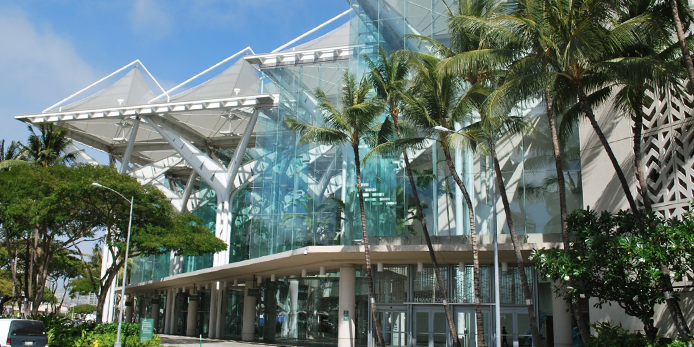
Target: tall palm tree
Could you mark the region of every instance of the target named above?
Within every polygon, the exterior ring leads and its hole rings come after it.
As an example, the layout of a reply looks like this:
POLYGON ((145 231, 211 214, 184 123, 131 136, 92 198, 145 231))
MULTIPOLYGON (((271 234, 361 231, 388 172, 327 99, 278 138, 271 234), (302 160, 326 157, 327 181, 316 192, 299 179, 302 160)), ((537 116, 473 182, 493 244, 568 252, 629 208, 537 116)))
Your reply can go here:
POLYGON ((358 83, 355 77, 346 71, 344 75, 344 84, 340 98, 341 107, 336 106, 320 88, 315 91, 315 95, 319 102, 318 107, 322 112, 324 125, 319 126, 302 123, 294 119, 287 119, 286 123, 289 128, 301 134, 299 144, 315 142, 325 145, 335 145, 346 144, 351 146, 353 152, 357 182, 357 191, 361 216, 362 236, 366 265, 366 271, 372 317, 379 346, 385 347, 380 321, 378 317, 376 307, 370 253, 363 194, 362 190, 361 167, 359 145, 363 138, 367 135, 382 112, 382 106, 377 102, 369 98, 370 88, 368 81, 363 77, 358 83))
POLYGON ((676 57, 672 31, 667 30, 667 18, 664 4, 651 0, 632 0, 624 3, 617 10, 614 17, 615 25, 611 32, 631 32, 639 41, 621 48, 606 58, 599 68, 604 68, 612 77, 619 89, 615 96, 615 104, 620 112, 633 120, 633 150, 637 181, 644 207, 648 211, 652 210, 652 204, 648 191, 641 150, 643 123, 645 117, 644 106, 652 102, 645 92, 649 90, 656 94, 662 94, 672 88, 683 93, 679 80, 685 77, 676 57))
MULTIPOLYGON (((443 60, 435 56, 422 53, 418 53, 418 60, 413 60, 411 64, 414 69, 413 86, 410 93, 412 97, 407 99, 404 109, 403 116, 411 123, 427 135, 431 135, 436 127, 454 128, 457 123, 464 122, 469 113, 469 106, 464 103, 469 99, 465 97, 464 85, 457 76, 446 72, 440 68, 443 60)), ((461 149, 456 146, 447 132, 440 132, 436 135, 438 140, 442 145, 442 149, 450 174, 464 198, 467 207, 470 226, 470 242, 472 247, 473 263, 473 286, 476 320, 476 330, 477 346, 484 346, 484 328, 481 307, 481 297, 478 243, 474 208, 470 195, 466 186, 456 169, 451 151, 461 149)))
MULTIPOLYGON (((543 100, 549 133, 547 136, 551 141, 559 199, 562 242, 564 249, 569 249, 570 240, 566 221, 568 216, 564 167, 563 141, 558 130, 558 120, 567 107, 566 97, 556 92, 563 85, 558 82, 557 71, 559 71, 558 48, 552 40, 550 27, 547 23, 546 14, 551 8, 546 0, 520 0, 512 13, 495 17, 489 24, 489 37, 494 38, 494 43, 517 52, 508 67, 503 82, 495 89, 493 97, 487 100, 486 112, 494 117, 504 115, 518 105, 534 100, 543 100)), ((569 308, 576 322, 583 340, 587 345, 591 338, 587 322, 583 318, 578 300, 571 297, 569 304, 569 308)), ((569 280, 566 286, 571 286, 571 280, 569 280)))
MULTIPOLYGON (((547 17, 552 39, 557 48, 557 77, 564 82, 568 93, 575 94, 581 111, 589 121, 614 168, 639 229, 644 232, 646 227, 623 171, 595 116, 588 91, 597 90, 610 83, 609 74, 603 72, 596 63, 607 54, 639 43, 638 36, 629 30, 622 31, 608 24, 618 4, 610 1, 596 0, 577 2, 566 0, 548 0, 552 5, 547 17)), ((667 267, 662 265, 661 286, 666 298, 667 305, 681 336, 686 339, 690 334, 677 299, 671 295, 672 285, 667 267)))
MULTIPOLYGON (((389 57, 380 45, 376 62, 364 55, 366 63, 370 70, 367 77, 376 92, 376 96, 382 101, 393 123, 397 139, 402 141, 403 133, 400 124, 400 118, 401 106, 407 94, 410 55, 403 52, 392 52, 389 57)), ((406 146, 400 146, 416 210, 416 217, 420 222, 434 270, 439 294, 442 299, 450 333, 452 337, 454 346, 459 347, 460 344, 443 279, 433 247, 423 211, 406 146)))
POLYGON ((687 37, 685 33, 685 24, 683 23, 680 8, 684 9, 686 13, 691 11, 687 2, 675 0, 668 0, 668 3, 671 10, 672 20, 673 25, 674 26, 683 60, 689 81, 689 92, 694 95, 694 65, 687 42, 687 37))
POLYGON ((38 126, 39 134, 37 134, 32 126, 27 126, 31 134, 28 139, 28 143, 23 149, 23 155, 27 157, 28 161, 40 166, 45 167, 62 164, 68 164, 74 161, 77 157, 77 152, 67 152, 68 148, 73 142, 68 136, 69 131, 65 128, 60 126, 56 127, 53 123, 42 123, 38 126))
POLYGON ((491 156, 497 185, 504 209, 506 221, 509 231, 519 272, 523 294, 526 301, 526 305, 531 328, 532 340, 538 346, 542 340, 536 318, 533 300, 533 296, 525 269, 525 263, 514 222, 509 200, 497 152, 498 141, 502 138, 509 138, 526 132, 529 128, 523 116, 514 116, 507 112, 496 113, 488 112, 488 108, 484 104, 493 97, 494 84, 478 84, 472 87, 468 95, 473 100, 469 103, 474 105, 479 114, 479 120, 467 127, 467 132, 472 135, 479 150, 486 152, 491 156))

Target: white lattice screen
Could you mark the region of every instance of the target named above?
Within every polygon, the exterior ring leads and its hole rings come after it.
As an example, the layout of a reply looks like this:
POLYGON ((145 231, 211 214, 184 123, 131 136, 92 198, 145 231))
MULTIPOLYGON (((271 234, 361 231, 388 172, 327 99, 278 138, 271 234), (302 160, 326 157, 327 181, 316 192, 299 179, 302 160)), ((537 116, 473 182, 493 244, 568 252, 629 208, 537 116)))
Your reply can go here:
POLYGON ((650 95, 654 101, 651 106, 645 109, 646 116, 644 120, 643 147, 643 162, 646 166, 646 170, 649 194, 653 203, 653 209, 667 218, 680 216, 684 212, 690 209, 690 203, 694 196, 694 118, 692 114, 694 103, 691 97, 681 98, 671 90, 658 96, 650 95))

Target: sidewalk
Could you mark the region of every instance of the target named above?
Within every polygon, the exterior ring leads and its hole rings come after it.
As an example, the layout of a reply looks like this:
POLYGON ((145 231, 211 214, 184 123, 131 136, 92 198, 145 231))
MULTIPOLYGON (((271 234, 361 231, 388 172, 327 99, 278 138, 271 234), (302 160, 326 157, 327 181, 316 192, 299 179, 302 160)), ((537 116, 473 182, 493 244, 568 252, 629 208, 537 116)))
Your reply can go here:
MULTIPOLYGON (((272 346, 280 347, 286 345, 268 344, 253 342, 246 342, 226 340, 220 340, 204 338, 202 340, 202 346, 209 347, 249 347, 272 346)), ((195 337, 190 337, 171 335, 159 335, 161 338, 161 344, 164 346, 175 346, 186 347, 201 346, 200 339, 195 337)))

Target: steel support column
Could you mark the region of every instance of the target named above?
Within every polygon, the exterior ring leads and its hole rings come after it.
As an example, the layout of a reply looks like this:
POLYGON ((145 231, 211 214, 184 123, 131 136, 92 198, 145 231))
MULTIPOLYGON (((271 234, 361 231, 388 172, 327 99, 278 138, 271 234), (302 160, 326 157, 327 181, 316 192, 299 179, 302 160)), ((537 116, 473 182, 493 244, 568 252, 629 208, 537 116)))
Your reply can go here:
POLYGON ((140 123, 140 118, 136 117, 132 126, 127 145, 123 158, 121 165, 120 173, 125 173, 129 166, 132 153, 140 123))

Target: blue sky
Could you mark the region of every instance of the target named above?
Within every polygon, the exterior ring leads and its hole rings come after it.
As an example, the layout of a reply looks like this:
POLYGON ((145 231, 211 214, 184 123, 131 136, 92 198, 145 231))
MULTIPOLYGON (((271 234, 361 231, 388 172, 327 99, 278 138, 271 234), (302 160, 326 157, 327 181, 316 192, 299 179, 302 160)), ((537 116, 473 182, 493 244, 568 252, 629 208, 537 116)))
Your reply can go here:
MULTIPOLYGON (((166 88, 171 88, 247 46, 251 46, 256 53, 269 52, 349 8, 347 0, 53 0, 0 0, 0 139, 25 141, 28 136, 26 125, 12 118, 19 114, 37 113, 136 59, 140 59, 153 75, 166 88)), ((325 29, 332 28, 346 20, 342 19, 325 29)))

